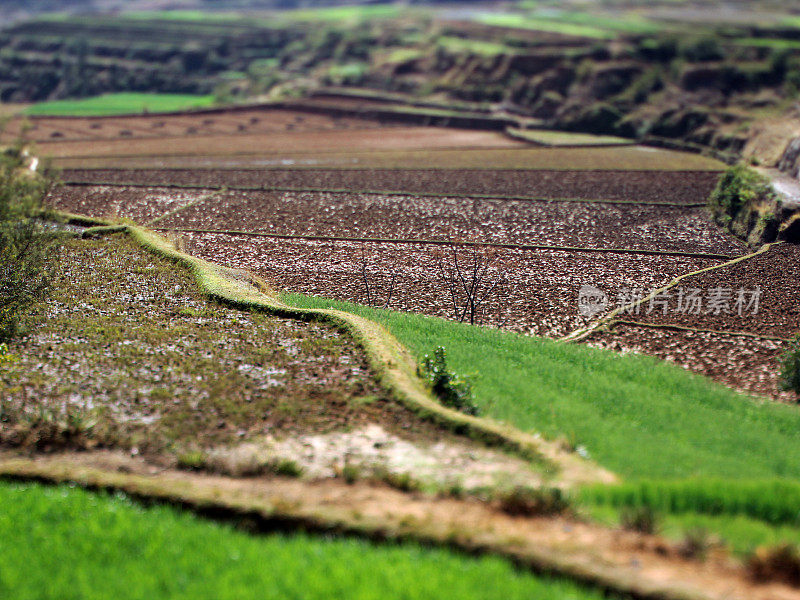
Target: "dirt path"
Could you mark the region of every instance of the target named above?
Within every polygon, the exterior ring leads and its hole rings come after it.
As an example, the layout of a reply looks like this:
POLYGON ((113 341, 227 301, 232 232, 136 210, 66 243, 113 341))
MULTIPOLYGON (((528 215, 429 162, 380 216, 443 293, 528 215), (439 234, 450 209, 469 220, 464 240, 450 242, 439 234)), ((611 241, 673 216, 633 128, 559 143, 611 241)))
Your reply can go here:
POLYGON ((264 528, 285 527, 358 534, 377 539, 412 539, 445 545, 471 552, 487 552, 505 556, 526 567, 556 573, 642 598, 682 599, 785 600, 800 598, 800 591, 781 584, 757 584, 749 580, 743 568, 722 554, 712 554, 703 562, 682 558, 676 547, 658 537, 607 528, 564 517, 534 518, 508 516, 480 502, 426 496, 363 483, 349 485, 336 479, 311 483, 285 478, 236 479, 159 469, 121 454, 100 452, 42 456, 32 459, 0 453, 0 475, 56 482, 73 481, 90 488, 122 490, 132 495, 180 504, 219 517, 246 517, 264 528))

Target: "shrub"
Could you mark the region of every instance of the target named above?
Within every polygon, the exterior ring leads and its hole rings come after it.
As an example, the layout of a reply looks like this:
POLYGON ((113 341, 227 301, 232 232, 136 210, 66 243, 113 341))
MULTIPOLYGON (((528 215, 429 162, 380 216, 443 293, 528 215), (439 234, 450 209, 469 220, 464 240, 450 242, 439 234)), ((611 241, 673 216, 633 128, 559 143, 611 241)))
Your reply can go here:
POLYGON ((426 354, 418 367, 418 375, 426 380, 431 384, 433 392, 444 405, 471 415, 477 415, 479 410, 473 399, 471 382, 466 378, 449 371, 446 362, 446 349, 440 346, 436 348, 432 356, 426 354))
POLYGON ((767 179, 743 164, 739 164, 731 167, 725 171, 711 195, 709 201, 710 207, 720 209, 731 218, 735 217, 746 203, 761 198, 766 198, 772 195, 772 191, 767 179))
POLYGON ((762 547, 757 549, 749 558, 747 562, 748 569, 752 577, 759 581, 782 581, 795 586, 800 585, 800 552, 797 547, 791 544, 782 544, 775 547, 762 547))
POLYGON ((780 379, 781 387, 788 391, 793 391, 798 397, 798 401, 800 401, 800 334, 791 342, 788 351, 781 357, 781 370, 780 379))
POLYGON ((636 507, 627 507, 623 509, 620 515, 620 524, 625 529, 645 534, 654 534, 657 529, 657 518, 654 511, 649 506, 640 506, 636 507))
POLYGON ((705 559, 712 548, 721 544, 707 529, 701 527, 697 527, 685 531, 683 538, 678 547, 678 550, 683 557, 691 559, 705 559))
POLYGON ((52 246, 56 236, 44 231, 37 219, 42 199, 46 193, 49 185, 46 179, 29 173, 22 168, 24 163, 21 151, 17 148, 3 154, 0 160, 0 342, 8 340, 16 334, 21 313, 33 303, 42 297, 47 287, 51 264, 52 246))
POLYGON ((508 514, 518 516, 543 516, 563 513, 568 506, 568 502, 559 488, 533 488, 522 486, 516 486, 510 489, 498 492, 496 497, 501 509, 508 514))
POLYGON ((691 62, 697 62, 721 60, 724 56, 719 40, 715 37, 700 37, 702 38, 690 39, 680 44, 680 55, 691 62))

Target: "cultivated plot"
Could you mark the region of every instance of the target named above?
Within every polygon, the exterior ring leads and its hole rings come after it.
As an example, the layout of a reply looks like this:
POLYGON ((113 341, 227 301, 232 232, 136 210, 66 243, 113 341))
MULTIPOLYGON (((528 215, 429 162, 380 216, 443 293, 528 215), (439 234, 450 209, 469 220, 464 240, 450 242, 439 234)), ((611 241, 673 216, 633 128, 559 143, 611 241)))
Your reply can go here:
POLYGON ((494 248, 455 248, 408 243, 293 240, 211 233, 183 233, 184 244, 191 253, 233 267, 252 270, 280 289, 451 318, 468 320, 474 308, 474 322, 540 335, 561 336, 587 323, 578 313, 578 293, 581 286, 588 284, 622 288, 637 285, 658 286, 685 272, 715 264, 720 260, 668 256, 653 256, 494 248), (465 296, 460 283, 461 276, 470 280, 474 274, 481 279, 472 297, 465 296))
MULTIPOLYGON (((303 151, 300 145, 286 145, 269 152, 263 149, 273 147, 267 142, 261 143, 258 136, 252 136, 246 151, 239 143, 240 136, 221 137, 209 151, 202 152, 203 145, 187 145, 182 142, 169 153, 161 152, 155 140, 141 140, 141 154, 135 154, 121 145, 117 146, 118 153, 110 156, 98 153, 85 143, 82 157, 65 153, 76 145, 63 146, 57 155, 56 163, 64 168, 105 167, 151 168, 160 166, 190 168, 215 167, 261 168, 284 165, 337 166, 352 168, 393 169, 535 169, 568 172, 573 170, 706 171, 720 172, 724 167, 722 163, 699 155, 641 146, 609 148, 536 148, 493 132, 483 132, 485 136, 466 135, 457 145, 447 140, 449 128, 419 128, 431 132, 431 143, 406 142, 405 146, 394 146, 391 140, 393 136, 376 130, 370 151, 355 151, 350 142, 352 132, 340 132, 341 144, 315 147, 307 145, 303 151), (180 148, 185 148, 185 154, 179 153, 180 148), (220 151, 220 144, 228 149, 220 151)), ((362 148, 370 143, 362 131, 359 142, 362 148)))
POLYGON ((602 200, 614 200, 638 203, 647 202, 704 205, 719 176, 717 172, 658 172, 622 171, 510 169, 382 169, 281 168, 265 169, 227 169, 213 168, 177 169, 64 169, 62 179, 67 182, 112 183, 124 184, 129 183, 153 186, 164 185, 327 190, 345 190, 354 192, 381 191, 404 192, 410 194, 430 194, 475 196, 602 200))
POLYGON ((228 191, 209 197, 159 221, 159 227, 247 231, 289 236, 321 236, 399 239, 501 244, 540 245, 725 254, 735 255, 743 251, 743 244, 725 234, 710 221, 703 209, 672 206, 523 201, 473 198, 316 192, 262 192, 228 191))

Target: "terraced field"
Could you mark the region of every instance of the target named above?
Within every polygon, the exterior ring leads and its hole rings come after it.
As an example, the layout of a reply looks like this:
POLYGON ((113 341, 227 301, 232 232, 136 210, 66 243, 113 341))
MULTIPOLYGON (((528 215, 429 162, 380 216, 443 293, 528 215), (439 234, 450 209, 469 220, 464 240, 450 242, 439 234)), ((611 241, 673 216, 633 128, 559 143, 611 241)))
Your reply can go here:
MULTIPOLYGON (((580 288, 588 284, 606 292, 610 300, 606 313, 626 292, 659 288, 680 275, 721 265, 749 250, 711 223, 703 207, 723 165, 704 157, 635 146, 608 148, 536 148, 498 132, 392 124, 368 118, 328 116, 317 107, 314 112, 277 107, 191 115, 58 119, 38 119, 32 134, 61 164, 64 184, 52 192, 50 202, 59 209, 100 217, 125 218, 178 234, 185 248, 201 257, 252 270, 278 289, 474 322, 559 338, 588 325, 592 319, 578 314, 577 299, 580 288), (459 278, 475 275, 474 289, 466 290, 459 278)), ((667 342, 663 348, 681 345, 681 353, 654 350, 664 336, 686 334, 662 327, 637 344, 623 343, 624 323, 591 335, 590 343, 658 354, 742 389, 779 398, 773 366, 783 340, 765 340, 747 347, 745 357, 761 368, 742 370, 742 355, 715 337, 698 345, 667 342), (691 360, 701 353, 707 360, 691 360)), ((747 325, 722 322, 714 314, 676 319, 675 324, 789 337, 796 319, 786 302, 764 297, 761 314, 747 325), (782 315, 777 322, 770 312, 772 305, 782 315)), ((705 276, 702 286, 745 285, 748 280, 721 270, 705 276)), ((791 269, 776 269, 772 281, 791 278, 791 269)), ((659 316, 649 315, 651 322, 666 323, 659 316)), ((794 292, 787 279, 787 299, 794 292)))
POLYGON ((150 497, 233 517, 251 527, 295 527, 415 540, 507 556, 519 564, 564 574, 576 581, 573 596, 604 590, 654 598, 793 599, 797 591, 778 577, 761 581, 708 533, 698 543, 686 527, 698 522, 724 537, 732 550, 749 556, 760 542, 800 539, 792 506, 798 474, 798 411, 778 389, 776 364, 800 318, 796 246, 776 245, 758 254, 711 222, 704 206, 725 165, 700 156, 638 146, 547 148, 527 143, 473 117, 448 127, 280 106, 166 115, 35 119, 30 135, 41 155, 52 154, 62 179, 47 196, 49 206, 73 215, 51 295, 32 313, 36 333, 13 343, 1 370, 0 466, 6 475, 68 481, 150 497), (660 287, 675 301, 680 290, 731 290, 727 308, 735 308, 736 293, 763 288, 758 310, 689 312, 645 296, 660 287), (466 406, 436 395, 419 360, 440 345, 447 347, 447 364, 472 385, 466 406), (699 486, 687 508, 664 507, 663 532, 628 522, 629 510, 663 504, 689 481, 699 486), (751 499, 774 485, 789 495, 772 498, 781 518, 751 499), (715 379, 726 387, 647 356, 620 356, 632 353, 657 356, 715 379), (617 306, 644 297, 636 310, 613 312, 617 306), (721 478, 720 490, 700 486, 709 477, 721 478), (118 226, 90 228, 91 217, 118 226), (158 231, 165 240, 131 224, 158 231))

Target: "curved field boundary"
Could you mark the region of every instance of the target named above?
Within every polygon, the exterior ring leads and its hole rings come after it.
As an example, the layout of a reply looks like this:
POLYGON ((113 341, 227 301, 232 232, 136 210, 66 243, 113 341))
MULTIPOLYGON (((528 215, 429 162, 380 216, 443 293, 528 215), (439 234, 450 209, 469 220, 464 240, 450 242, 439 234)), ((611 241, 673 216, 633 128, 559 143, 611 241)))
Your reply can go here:
POLYGON ((671 324, 649 323, 630 320, 616 319, 608 323, 603 328, 612 329, 617 325, 624 325, 647 328, 660 329, 701 333, 708 333, 723 336, 746 337, 765 340, 789 342, 793 341, 792 339, 775 336, 771 336, 741 331, 729 331, 700 328, 671 324))
MULTIPOLYGON (((325 502, 303 499, 299 502, 286 483, 279 480, 233 480, 211 475, 181 473, 165 471, 148 476, 123 472, 102 465, 98 466, 52 456, 36 459, 0 456, 0 478, 15 481, 32 481, 55 484, 76 484, 93 491, 121 492, 146 503, 163 503, 219 520, 239 521, 244 518, 254 523, 260 531, 291 530, 326 534, 352 535, 378 542, 415 542, 434 545, 472 554, 499 556, 536 573, 558 575, 636 600, 745 600, 742 596, 720 591, 720 583, 704 590, 709 582, 706 576, 694 577, 683 563, 679 568, 683 578, 676 571, 673 577, 654 580, 643 577, 636 565, 611 565, 597 557, 594 548, 577 546, 580 542, 563 547, 544 538, 542 533, 535 539, 501 533, 517 525, 519 520, 512 517, 498 517, 482 510, 478 516, 495 519, 494 523, 502 524, 501 532, 494 531, 493 525, 459 519, 459 509, 476 510, 469 506, 449 506, 448 522, 426 519, 409 518, 407 510, 385 511, 379 516, 373 513, 364 516, 347 499, 354 489, 343 484, 336 502, 325 502)), ((755 595, 759 600, 794 597, 787 589, 768 585, 755 595), (778 590, 778 596, 769 595, 778 590)), ((716 575, 724 580, 734 576, 741 580, 745 574, 728 569, 716 575)), ((392 494, 391 498, 401 510, 412 500, 392 494)), ((569 520, 556 521, 561 528, 573 526, 569 520)), ((665 561, 664 566, 676 568, 665 561)))
POLYGON ((738 257, 726 262, 690 272, 675 278, 664 286, 655 290, 645 297, 627 305, 618 307, 599 319, 585 327, 574 331, 560 339, 563 341, 570 342, 577 342, 583 340, 600 327, 607 324, 613 320, 624 311, 629 310, 641 305, 645 302, 649 301, 657 295, 671 289, 685 279, 689 277, 733 265, 750 259, 760 255, 766 252, 774 246, 784 242, 774 242, 765 245, 755 252, 738 257))
POLYGON ((315 188, 267 186, 211 185, 167 183, 116 182, 76 180, 64 180, 59 183, 64 186, 87 187, 96 186, 115 187, 185 189, 205 189, 268 192, 303 192, 341 194, 372 194, 392 196, 411 196, 419 198, 458 198, 484 200, 526 201, 532 202, 555 203, 580 203, 649 206, 658 206, 688 208, 696 208, 705 207, 706 203, 687 203, 660 201, 649 201, 606 199, 568 198, 555 198, 527 196, 465 194, 423 193, 398 190, 356 190, 340 188, 315 188))
POLYGON ((166 240, 152 232, 136 226, 109 224, 103 227, 90 228, 83 232, 84 236, 101 235, 113 232, 124 232, 145 249, 188 269, 194 276, 202 290, 209 298, 241 309, 264 311, 282 317, 326 322, 351 335, 367 354, 368 361, 379 381, 396 400, 420 416, 461 434, 465 434, 491 445, 502 447, 557 473, 562 484, 572 485, 616 481, 616 476, 609 471, 561 448, 558 444, 487 419, 471 416, 446 407, 432 397, 427 386, 416 374, 416 360, 390 333, 377 323, 353 314, 333 309, 298 309, 282 303, 267 286, 246 272, 222 267, 179 251, 166 240))
POLYGON ((642 250, 619 248, 596 248, 565 246, 482 242, 392 238, 355 237, 279 234, 233 230, 157 227, 150 227, 155 230, 194 233, 209 233, 236 236, 261 237, 290 240, 359 242, 368 243, 383 243, 412 244, 444 246, 483 247, 529 250, 544 250, 586 253, 605 253, 647 255, 654 256, 673 256, 708 259, 715 259, 728 261, 733 258, 729 255, 672 251, 642 250))

